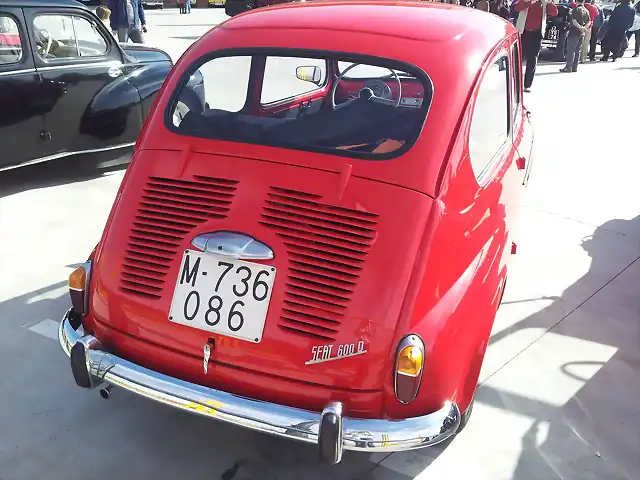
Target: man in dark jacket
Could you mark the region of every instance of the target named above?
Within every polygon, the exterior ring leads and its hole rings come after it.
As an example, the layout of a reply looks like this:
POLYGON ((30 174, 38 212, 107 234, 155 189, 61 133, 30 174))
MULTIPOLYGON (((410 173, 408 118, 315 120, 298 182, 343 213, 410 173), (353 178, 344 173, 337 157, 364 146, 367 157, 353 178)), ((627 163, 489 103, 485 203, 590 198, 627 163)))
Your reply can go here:
POLYGON ((112 30, 120 42, 126 43, 129 38, 135 43, 144 43, 142 32, 147 32, 145 13, 142 5, 141 0, 109 0, 109 8, 111 11, 110 23, 112 30))
POLYGON ((615 7, 608 20, 607 24, 608 28, 604 38, 602 40, 602 51, 603 55, 600 60, 604 62, 608 61, 609 55, 613 54, 612 60, 615 61, 621 54, 621 45, 625 38, 627 30, 632 27, 635 19, 635 11, 628 0, 621 0, 621 2, 615 7))

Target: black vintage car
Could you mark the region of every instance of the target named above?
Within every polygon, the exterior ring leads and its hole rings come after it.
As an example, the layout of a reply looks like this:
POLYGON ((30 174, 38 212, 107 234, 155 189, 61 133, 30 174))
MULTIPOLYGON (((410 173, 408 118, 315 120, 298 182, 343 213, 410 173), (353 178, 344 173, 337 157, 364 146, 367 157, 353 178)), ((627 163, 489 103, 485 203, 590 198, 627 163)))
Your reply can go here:
MULTIPOLYGON (((0 5, 0 170, 80 153, 107 152, 117 158, 133 146, 158 92, 173 65, 169 56, 161 50, 141 45, 118 44, 111 32, 87 7, 74 0, 1 0, 0 5)), ((189 111, 202 108, 203 88, 202 77, 198 75, 189 80, 193 85, 192 91, 201 93, 200 98, 181 99, 189 111)))
POLYGON ((570 24, 571 4, 567 2, 556 3, 559 12, 557 16, 548 16, 545 34, 542 42, 542 46, 552 49, 556 60, 563 61, 566 59, 566 42, 570 24))

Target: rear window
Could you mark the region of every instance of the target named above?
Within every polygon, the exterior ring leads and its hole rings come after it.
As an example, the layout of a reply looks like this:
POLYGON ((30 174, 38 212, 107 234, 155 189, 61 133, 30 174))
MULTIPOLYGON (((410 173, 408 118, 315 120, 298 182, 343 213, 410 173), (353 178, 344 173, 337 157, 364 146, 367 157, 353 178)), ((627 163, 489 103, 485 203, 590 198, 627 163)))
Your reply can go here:
POLYGON ((167 128, 182 135, 311 151, 376 160, 396 157, 411 148, 421 131, 431 100, 431 83, 425 73, 413 66, 384 59, 347 55, 292 51, 273 53, 254 50, 246 54, 210 57, 197 62, 185 75, 170 103, 165 117, 167 128))

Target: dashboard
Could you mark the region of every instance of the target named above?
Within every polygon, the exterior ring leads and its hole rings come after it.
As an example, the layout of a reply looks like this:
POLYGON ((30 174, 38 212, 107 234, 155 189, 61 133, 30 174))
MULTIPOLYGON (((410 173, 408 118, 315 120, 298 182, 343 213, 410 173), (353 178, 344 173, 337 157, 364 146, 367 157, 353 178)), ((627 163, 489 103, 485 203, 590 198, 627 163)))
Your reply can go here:
MULTIPOLYGON (((354 80, 345 78, 339 84, 336 90, 336 102, 340 103, 358 96, 360 91, 364 88, 370 88, 376 96, 391 100, 397 100, 398 96, 398 81, 394 78, 384 81, 377 79, 370 79, 354 80)), ((424 99, 424 87, 421 82, 413 78, 404 78, 400 77, 402 96, 399 106, 413 108, 419 108, 423 105, 424 99)))

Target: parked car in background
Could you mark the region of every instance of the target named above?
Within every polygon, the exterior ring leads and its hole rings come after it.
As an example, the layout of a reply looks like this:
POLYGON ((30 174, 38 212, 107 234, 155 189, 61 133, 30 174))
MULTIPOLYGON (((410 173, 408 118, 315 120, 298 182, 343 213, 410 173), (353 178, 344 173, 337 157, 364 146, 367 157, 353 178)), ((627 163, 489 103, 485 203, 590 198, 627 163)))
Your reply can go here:
POLYGON ((303 0, 226 0, 225 5, 225 13, 230 16, 234 16, 240 13, 254 9, 267 6, 298 1, 305 1, 303 0))
POLYGON ((558 16, 547 16, 547 25, 544 38, 543 39, 542 46, 553 50, 557 61, 565 61, 566 57, 566 44, 571 18, 570 19, 571 9, 570 2, 561 2, 556 4, 558 9, 558 16))
POLYGON ((339 463, 344 449, 387 452, 429 447, 458 433, 470 417, 480 370, 515 248, 517 222, 532 165, 533 133, 528 112, 523 105, 519 31, 499 18, 474 9, 427 2, 373 1, 293 2, 237 16, 210 30, 187 50, 172 71, 147 120, 98 245, 68 280, 72 306, 60 324, 59 339, 78 387, 98 388, 106 399, 114 385, 166 405, 277 436, 317 444, 321 461, 339 463), (205 97, 191 109, 181 99, 199 97, 190 79, 204 78, 205 97))
POLYGON ((162 0, 142 0, 142 4, 144 8, 155 7, 161 9, 165 8, 164 7, 164 1, 162 0))
MULTIPOLYGON (((118 44, 113 36, 91 10, 74 0, 5 0, 0 6, 0 127, 0 170, 80 153, 112 152, 115 157, 134 145, 143 123, 159 90, 172 66, 170 57, 159 49, 133 44, 118 44)), ((192 98, 184 101, 196 105, 192 98)), ((202 79, 193 78, 194 85, 202 79)))

